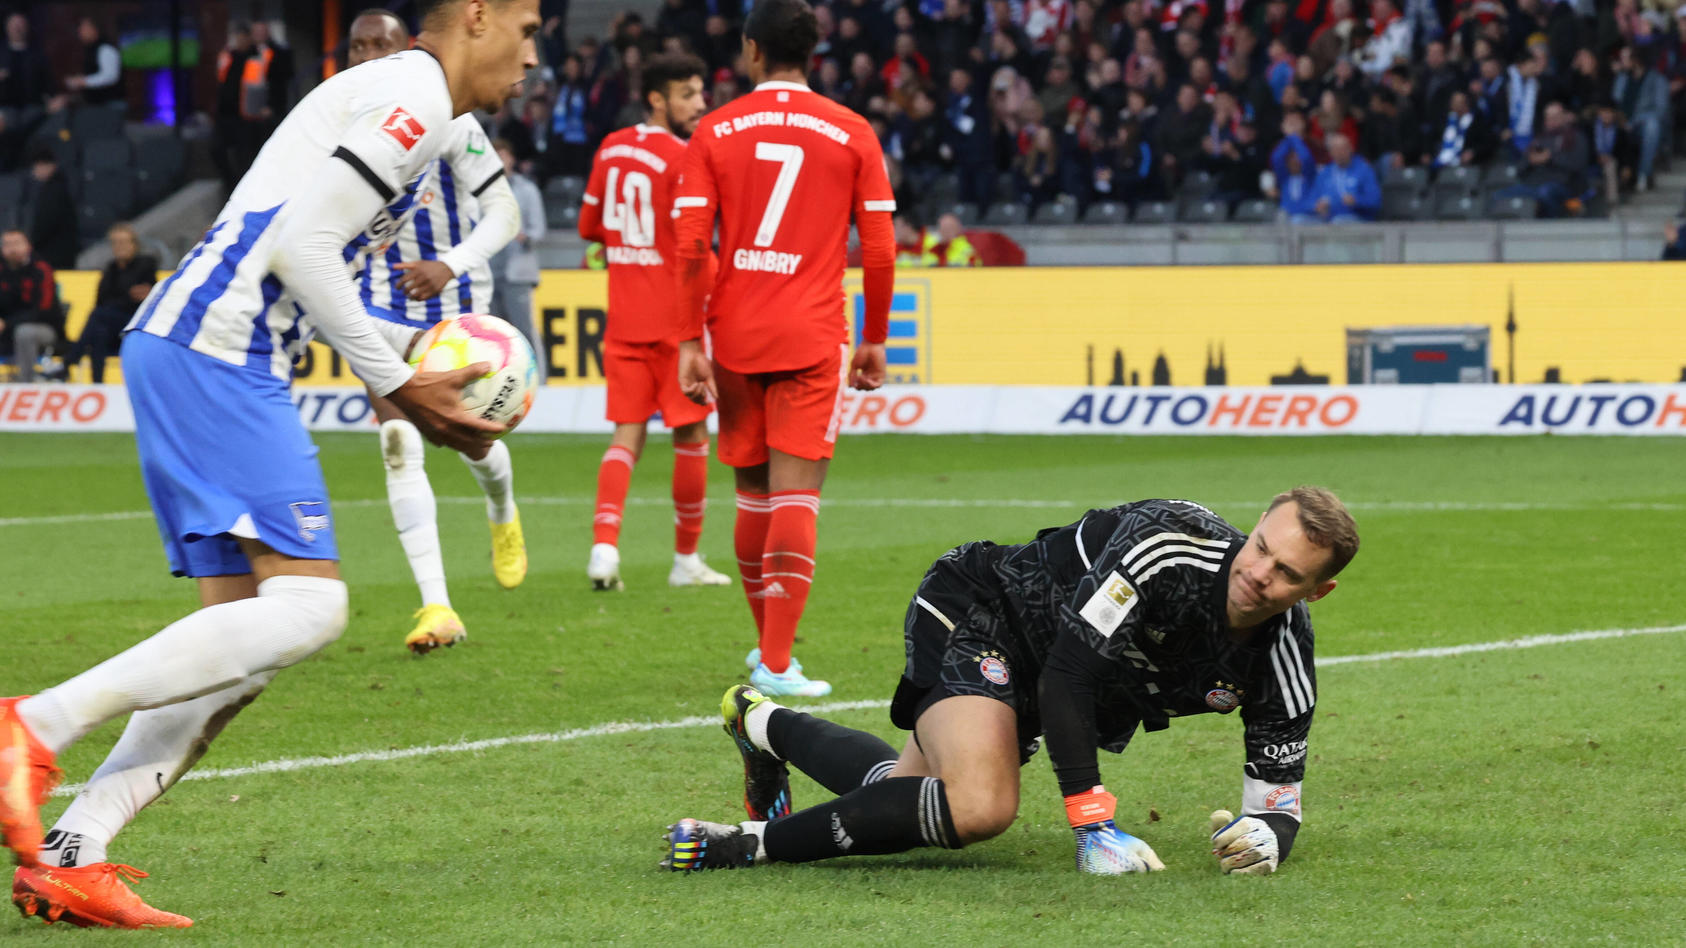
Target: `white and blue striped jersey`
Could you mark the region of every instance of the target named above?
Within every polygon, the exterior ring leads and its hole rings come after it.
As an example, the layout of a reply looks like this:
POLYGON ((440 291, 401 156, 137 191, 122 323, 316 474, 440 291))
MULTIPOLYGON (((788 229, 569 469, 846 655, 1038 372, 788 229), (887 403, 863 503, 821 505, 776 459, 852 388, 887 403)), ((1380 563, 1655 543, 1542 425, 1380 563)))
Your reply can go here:
MULTIPOLYGON (((292 363, 313 333, 305 314, 304 298, 311 295, 336 321, 313 320, 343 330, 350 301, 324 295, 321 286, 286 287, 280 273, 303 273, 299 248, 288 244, 301 235, 326 234, 345 239, 345 260, 387 252, 422 198, 429 170, 449 139, 454 107, 440 63, 426 51, 410 50, 341 72, 311 91, 291 112, 271 136, 207 233, 139 308, 128 329, 158 335, 215 358, 290 381, 292 363), (322 181, 346 179, 334 162, 343 162, 374 190, 349 203, 366 208, 378 193, 382 205, 372 218, 330 220, 340 204, 323 202, 322 181), (303 203, 318 208, 315 221, 292 220, 291 210, 303 203)), ((367 351, 342 352, 356 369, 362 353, 364 365, 386 370, 391 385, 390 353, 374 359, 367 351)))
POLYGON ((504 176, 503 165, 474 116, 466 114, 454 119, 447 130, 447 141, 440 157, 433 162, 419 191, 413 215, 385 251, 366 255, 357 278, 360 296, 370 314, 418 329, 463 313, 488 313, 492 291, 492 273, 488 257, 452 253, 481 222, 480 198, 504 176), (458 275, 432 299, 412 300, 396 285, 394 266, 400 261, 444 259, 458 275))

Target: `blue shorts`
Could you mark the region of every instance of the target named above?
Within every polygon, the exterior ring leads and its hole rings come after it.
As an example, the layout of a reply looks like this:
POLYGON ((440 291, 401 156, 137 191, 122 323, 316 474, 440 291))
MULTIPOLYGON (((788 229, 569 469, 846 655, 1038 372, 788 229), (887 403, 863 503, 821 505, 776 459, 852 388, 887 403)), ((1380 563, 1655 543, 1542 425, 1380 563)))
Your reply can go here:
POLYGON ((317 450, 304 427, 285 381, 202 354, 158 336, 139 331, 127 333, 121 351, 124 376, 135 419, 137 445, 144 481, 173 574, 200 577, 251 573, 251 567, 235 537, 258 540, 280 553, 303 559, 338 560, 337 546, 317 450))

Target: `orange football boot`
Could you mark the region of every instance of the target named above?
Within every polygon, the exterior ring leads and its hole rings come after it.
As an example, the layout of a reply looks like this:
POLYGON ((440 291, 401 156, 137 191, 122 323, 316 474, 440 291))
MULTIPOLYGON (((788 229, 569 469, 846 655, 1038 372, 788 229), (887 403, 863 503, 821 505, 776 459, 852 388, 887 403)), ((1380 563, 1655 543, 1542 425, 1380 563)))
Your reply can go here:
POLYGON ((16 706, 24 697, 0 698, 0 832, 6 846, 14 852, 19 866, 35 866, 38 861, 38 851, 44 834, 39 815, 39 808, 62 778, 62 773, 54 764, 55 755, 37 740, 16 712, 16 706))
POLYGON ((71 868, 45 866, 21 867, 15 873, 12 900, 23 915, 40 917, 48 924, 62 920, 79 927, 110 927, 127 929, 191 927, 191 918, 155 909, 146 904, 123 880, 137 881, 149 875, 131 866, 106 862, 71 868))

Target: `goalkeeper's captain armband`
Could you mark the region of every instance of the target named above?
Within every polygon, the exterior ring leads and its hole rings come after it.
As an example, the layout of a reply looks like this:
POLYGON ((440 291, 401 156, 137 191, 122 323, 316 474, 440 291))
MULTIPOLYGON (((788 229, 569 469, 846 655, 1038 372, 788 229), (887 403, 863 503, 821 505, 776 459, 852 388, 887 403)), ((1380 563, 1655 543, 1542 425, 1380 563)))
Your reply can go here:
POLYGON ((1066 796, 1064 800, 1069 823, 1074 828, 1112 820, 1116 805, 1116 797, 1105 790, 1104 786, 1096 785, 1087 791, 1066 796))

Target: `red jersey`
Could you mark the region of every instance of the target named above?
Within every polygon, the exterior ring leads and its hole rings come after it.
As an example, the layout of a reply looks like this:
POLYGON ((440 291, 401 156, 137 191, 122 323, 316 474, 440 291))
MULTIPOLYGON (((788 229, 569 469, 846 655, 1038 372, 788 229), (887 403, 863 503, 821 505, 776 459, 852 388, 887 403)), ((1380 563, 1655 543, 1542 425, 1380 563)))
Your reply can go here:
POLYGON ((596 154, 577 224, 583 239, 604 243, 609 279, 606 340, 635 343, 673 340, 678 331, 672 304, 673 278, 666 266, 676 259, 672 198, 687 144, 663 127, 641 124, 609 133, 596 154))
POLYGON ((896 206, 879 143, 865 118, 797 83, 765 81, 750 93, 705 116, 685 156, 683 174, 673 202, 677 218, 682 338, 701 336, 703 289, 697 276, 719 215, 719 267, 706 314, 715 360, 732 371, 750 373, 800 369, 819 364, 849 340, 842 289, 850 221, 855 218, 861 231, 866 289, 866 343, 885 340, 894 264, 894 244, 889 219, 896 206))

